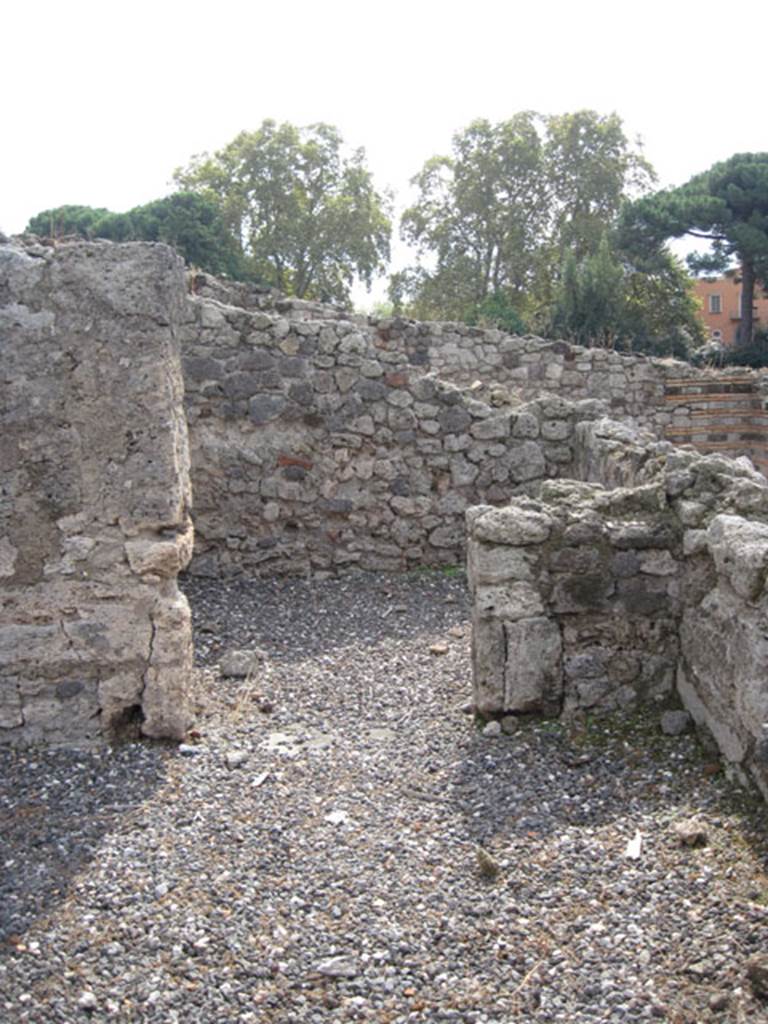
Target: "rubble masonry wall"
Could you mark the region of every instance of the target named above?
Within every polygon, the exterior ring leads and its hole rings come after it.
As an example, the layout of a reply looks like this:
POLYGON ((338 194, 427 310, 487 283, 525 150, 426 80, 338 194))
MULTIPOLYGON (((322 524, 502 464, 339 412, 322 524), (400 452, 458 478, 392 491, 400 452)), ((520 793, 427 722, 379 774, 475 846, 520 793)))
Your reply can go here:
POLYGON ((768 481, 745 462, 695 454, 650 441, 619 425, 603 422, 577 427, 577 470, 589 481, 602 477, 608 488, 594 482, 554 481, 544 485, 537 499, 516 498, 505 508, 478 507, 468 510, 468 565, 473 608, 473 673, 476 705, 485 716, 532 712, 555 714, 623 708, 677 692, 696 722, 712 733, 727 763, 738 776, 756 783, 768 799, 768 481))
POLYGON ((0 408, 0 586, 0 742, 26 745, 40 742, 82 744, 140 730, 146 735, 180 737, 188 725, 185 696, 192 655, 189 609, 175 582, 192 549, 187 438, 183 415, 178 330, 186 302, 182 264, 169 248, 146 245, 76 244, 54 248, 6 243, 0 245, 0 330, 2 393, 0 408))
MULTIPOLYGON (((571 475, 573 424, 607 414, 645 426, 658 437, 695 421, 692 391, 721 388, 718 375, 682 364, 528 338, 463 325, 368 319, 322 305, 249 293, 247 287, 224 287, 201 274, 189 306, 182 342, 195 502, 196 548, 191 571, 202 574, 313 572, 350 568, 398 570, 421 565, 456 564, 464 559, 464 510, 475 503, 502 504, 518 493, 535 493, 543 480, 571 475)), ((724 445, 733 455, 741 451, 738 421, 724 445)), ((747 374, 743 387, 757 391, 761 377, 747 374)))

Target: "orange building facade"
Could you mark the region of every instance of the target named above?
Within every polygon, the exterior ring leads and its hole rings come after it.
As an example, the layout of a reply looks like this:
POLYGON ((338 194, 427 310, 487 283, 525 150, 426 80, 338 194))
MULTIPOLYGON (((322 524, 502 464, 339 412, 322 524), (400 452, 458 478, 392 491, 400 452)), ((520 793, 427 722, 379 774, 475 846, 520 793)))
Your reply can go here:
MULTIPOLYGON (((721 277, 713 279, 702 278, 695 281, 695 292, 701 304, 700 310, 709 338, 728 346, 734 345, 737 340, 740 323, 741 282, 734 270, 721 277)), ((759 283, 755 288, 754 311, 754 330, 763 330, 768 324, 768 298, 759 283)))

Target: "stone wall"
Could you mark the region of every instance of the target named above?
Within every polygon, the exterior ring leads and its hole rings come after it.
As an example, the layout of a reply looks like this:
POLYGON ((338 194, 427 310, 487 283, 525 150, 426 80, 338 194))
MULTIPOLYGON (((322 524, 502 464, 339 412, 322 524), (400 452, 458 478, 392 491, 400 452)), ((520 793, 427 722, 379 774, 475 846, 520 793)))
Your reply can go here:
POLYGON ((180 737, 187 726, 184 693, 191 666, 191 632, 187 603, 176 587, 176 577, 191 555, 192 537, 187 443, 177 336, 186 301, 182 266, 164 246, 85 244, 50 247, 0 244, 0 321, 2 393, 0 408, 0 570, 3 598, 0 614, 0 743, 84 743, 139 729, 146 735, 180 737))
POLYGON ((459 563, 464 557, 464 510, 477 501, 504 503, 514 494, 535 491, 543 479, 571 474, 574 424, 603 414, 606 408, 596 400, 572 404, 550 397, 519 407, 495 407, 409 363, 401 347, 369 330, 364 319, 327 319, 289 318, 276 312, 245 310, 207 298, 193 300, 185 329, 184 368, 193 475, 197 545, 193 573, 334 571, 346 567, 398 570, 421 565, 459 563))
MULTIPOLYGON (((189 466, 179 350, 181 340, 198 538, 192 570, 199 573, 332 572, 346 568, 395 569, 461 562, 465 545, 464 515, 470 509, 470 565, 476 600, 475 668, 478 703, 488 712, 613 707, 671 690, 674 680, 695 717, 710 728, 733 763, 759 778, 766 747, 763 586, 768 564, 768 482, 746 464, 678 450, 658 438, 698 412, 690 395, 719 394, 723 377, 684 366, 448 324, 378 321, 197 275, 187 298, 180 263, 164 246, 91 244, 51 247, 0 244, 0 311, 4 380, 0 562, 5 594, 0 621, 0 741, 86 742, 137 729, 151 736, 182 736, 188 723, 183 693, 191 665, 189 613, 175 580, 192 553, 189 466)), ((747 374, 733 393, 759 393, 760 377, 747 374)))
POLYGON ((740 777, 754 780, 768 799, 768 519, 768 482, 746 462, 682 451, 606 422, 580 425, 575 431, 576 471, 593 481, 601 475, 608 488, 596 482, 555 481, 544 484, 537 499, 515 498, 506 508, 476 507, 467 512, 469 539, 468 564, 473 600, 473 670, 476 707, 485 715, 533 712, 555 714, 620 708, 677 691, 693 718, 713 734, 727 762, 740 777))
MULTIPOLYGON (((691 441, 705 440, 695 396, 721 387, 716 371, 697 371, 685 364, 648 359, 453 324, 419 323, 400 319, 372 320, 319 304, 289 299, 196 275, 184 335, 184 367, 192 459, 197 543, 193 573, 334 571, 349 566, 374 569, 399 569, 421 564, 451 564, 463 559, 463 509, 476 502, 500 504, 515 494, 535 491, 538 480, 569 475, 572 424, 605 413, 645 426, 658 437, 696 425, 691 441), (524 410, 522 406, 536 397, 548 404, 524 410), (576 409, 557 400, 563 398, 579 403, 576 409)), ((737 417, 720 447, 734 455, 746 450, 758 460, 752 420, 743 421, 750 439, 743 439, 737 417)), ((751 415, 767 418, 757 391, 761 377, 747 372, 740 387, 757 406, 751 415)))

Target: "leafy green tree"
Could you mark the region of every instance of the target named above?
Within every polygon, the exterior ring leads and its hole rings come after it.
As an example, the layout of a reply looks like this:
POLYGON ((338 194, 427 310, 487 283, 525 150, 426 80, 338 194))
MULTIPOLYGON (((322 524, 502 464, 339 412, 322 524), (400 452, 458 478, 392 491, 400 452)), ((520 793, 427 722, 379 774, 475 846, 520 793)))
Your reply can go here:
POLYGON ((595 252, 578 262, 575 252, 570 252, 566 258, 556 295, 556 302, 553 317, 555 332, 580 345, 591 346, 613 347, 621 333, 624 311, 624 275, 622 267, 611 250, 607 237, 603 235, 595 252))
POLYGON ((418 190, 417 201, 402 215, 401 234, 417 248, 422 264, 392 281, 392 298, 414 314, 466 319, 488 298, 503 296, 505 305, 525 320, 540 324, 549 318, 555 284, 566 254, 572 252, 577 261, 597 248, 601 235, 616 216, 624 198, 654 180, 651 166, 629 143, 616 114, 605 117, 590 110, 546 118, 529 111, 495 125, 481 119, 453 137, 453 156, 433 157, 412 181, 418 190))
POLYGON ((94 208, 86 206, 72 205, 66 205, 42 211, 31 218, 26 228, 26 232, 41 237, 47 237, 55 239, 70 235, 75 235, 85 238, 94 237, 93 230, 95 224, 105 217, 110 215, 110 211, 104 208, 94 208))
POLYGON ((647 263, 639 267, 613 246, 607 232, 601 239, 596 251, 579 261, 572 252, 567 256, 556 290, 551 329, 549 333, 567 338, 581 345, 615 347, 657 355, 672 355, 685 360, 706 338, 690 278, 679 261, 668 252, 658 255, 651 266, 647 263))
POLYGON ((26 230, 34 234, 56 238, 74 234, 87 238, 104 238, 119 242, 140 240, 164 242, 175 247, 188 264, 196 266, 211 273, 241 279, 247 272, 242 252, 223 219, 216 204, 206 197, 191 193, 180 192, 122 213, 115 213, 105 209, 77 206, 65 206, 41 212, 30 220, 26 230))
POLYGON ((357 150, 348 158, 342 154, 342 139, 335 128, 321 123, 304 129, 266 119, 257 131, 241 133, 217 154, 195 157, 188 167, 176 171, 175 179, 183 188, 200 193, 216 202, 232 232, 241 243, 254 274, 283 291, 299 297, 348 302, 351 285, 356 274, 369 286, 374 275, 382 272, 389 258, 389 198, 375 191, 362 149, 357 150))
POLYGON ((534 113, 525 112, 497 125, 479 119, 453 138, 453 157, 437 156, 428 161, 413 181, 419 193, 416 203, 403 213, 400 233, 421 255, 435 261, 435 270, 412 275, 409 283, 418 287, 411 297, 416 306, 448 319, 463 319, 467 310, 502 290, 508 294, 510 303, 522 301, 534 282, 537 248, 547 224, 547 185, 544 173, 543 148, 534 113))
POLYGON ((488 296, 474 306, 468 309, 465 316, 465 320, 468 324, 484 327, 495 327, 503 330, 511 334, 524 334, 528 329, 527 325, 520 313, 509 301, 507 295, 502 291, 497 291, 488 296))
POLYGON ((700 314, 699 302, 695 294, 692 279, 681 262, 668 251, 651 265, 637 266, 623 254, 624 276, 624 304, 621 335, 621 347, 652 355, 673 356, 687 361, 706 340, 706 332, 700 314))
POLYGON ((249 276, 240 245, 230 232, 216 204, 207 197, 191 192, 177 192, 170 196, 133 209, 127 215, 130 238, 163 242, 173 246, 181 253, 187 263, 214 274, 240 279, 249 276))
POLYGON ((735 259, 739 264, 742 286, 739 339, 742 344, 750 345, 754 334, 753 308, 755 287, 758 280, 768 280, 768 153, 738 154, 698 175, 680 187, 655 193, 631 204, 623 211, 621 225, 622 245, 646 259, 659 252, 667 239, 686 235, 711 241, 713 249, 705 259, 693 260, 698 269, 723 270, 735 259))
POLYGON ((655 171, 639 149, 632 149, 625 134, 620 117, 614 113, 603 117, 588 109, 544 118, 546 133, 545 155, 552 207, 551 231, 560 260, 570 251, 579 259, 596 251, 607 227, 615 221, 622 204, 628 196, 648 191, 656 179, 655 171))

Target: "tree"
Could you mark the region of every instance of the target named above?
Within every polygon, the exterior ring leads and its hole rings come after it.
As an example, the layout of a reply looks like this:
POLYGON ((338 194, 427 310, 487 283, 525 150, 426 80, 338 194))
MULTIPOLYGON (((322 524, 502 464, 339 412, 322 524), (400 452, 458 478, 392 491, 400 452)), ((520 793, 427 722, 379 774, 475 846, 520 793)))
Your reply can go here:
POLYGON ((742 283, 739 339, 741 344, 750 344, 754 336, 753 307, 756 281, 768 279, 768 153, 738 154, 698 175, 680 187, 659 192, 630 204, 622 214, 621 232, 625 246, 646 258, 659 251, 667 239, 688 235, 710 241, 713 249, 707 258, 694 261, 700 269, 723 270, 735 259, 739 264, 742 283))
POLYGON ((242 252, 228 229, 217 207, 211 200, 196 194, 179 192, 167 197, 132 209, 125 213, 115 213, 106 209, 77 206, 64 206, 39 213, 29 221, 27 232, 57 238, 73 234, 86 238, 104 238, 119 242, 140 240, 164 242, 176 248, 188 264, 215 274, 240 279, 247 275, 242 252))
POLYGON ((94 237, 93 232, 94 225, 103 218, 110 215, 110 211, 104 208, 94 208, 86 206, 72 205, 65 205, 59 207, 42 211, 31 218, 26 228, 26 232, 41 237, 48 237, 56 239, 69 235, 75 235, 85 238, 94 237))
POLYGON ((566 258, 557 293, 553 320, 556 332, 580 345, 591 346, 613 347, 621 331, 624 304, 622 267, 612 252, 606 235, 603 235, 594 253, 578 261, 574 252, 570 252, 566 258))
POLYGON ((628 196, 647 191, 656 179, 655 172, 636 144, 637 149, 631 149, 618 114, 603 116, 587 109, 573 113, 545 118, 547 172, 550 180, 553 212, 552 234, 557 246, 560 260, 570 251, 579 259, 596 251, 607 227, 615 221, 623 203, 628 196))
POLYGON ((602 116, 590 110, 546 118, 529 111, 495 125, 480 119, 453 137, 453 156, 433 157, 412 181, 418 190, 417 201, 405 212, 400 226, 403 238, 415 246, 426 264, 393 280, 393 293, 416 314, 465 319, 491 297, 524 318, 542 323, 549 317, 554 285, 568 251, 578 260, 596 249, 603 231, 617 216, 623 198, 653 181, 651 165, 629 144, 617 115, 602 116))
POLYGON ((401 233, 404 239, 437 262, 434 270, 411 279, 421 287, 413 297, 418 305, 432 307, 431 314, 463 320, 466 310, 504 289, 513 305, 524 300, 534 281, 537 247, 547 225, 547 186, 544 175, 542 141, 537 130, 535 113, 525 112, 497 125, 479 119, 453 138, 453 157, 437 156, 428 161, 413 181, 419 192, 418 200, 402 216, 401 233))
POLYGON ((657 257, 653 265, 638 266, 615 246, 615 239, 604 232, 596 251, 579 260, 570 252, 566 258, 556 289, 550 333, 585 346, 615 347, 657 355, 671 355, 687 359, 691 350, 704 342, 705 334, 691 280, 680 262, 668 252, 657 257))
POLYGON ((206 154, 193 158, 188 168, 176 170, 175 179, 181 186, 215 201, 233 234, 240 242, 254 274, 283 291, 299 297, 348 302, 350 287, 356 274, 369 286, 374 275, 383 270, 389 258, 389 198, 375 191, 362 148, 345 157, 342 153, 342 140, 336 129, 323 123, 304 128, 265 120, 257 131, 240 133, 233 141, 212 156, 206 154))

